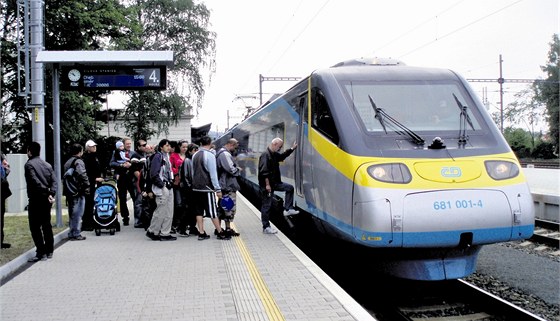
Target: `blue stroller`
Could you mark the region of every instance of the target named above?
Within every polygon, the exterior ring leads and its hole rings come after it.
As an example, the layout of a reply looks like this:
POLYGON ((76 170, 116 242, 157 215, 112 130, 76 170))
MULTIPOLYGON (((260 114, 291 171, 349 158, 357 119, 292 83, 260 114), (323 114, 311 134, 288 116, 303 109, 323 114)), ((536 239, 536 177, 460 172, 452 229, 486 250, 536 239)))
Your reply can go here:
POLYGON ((117 205, 118 200, 117 195, 116 181, 112 179, 106 179, 100 186, 95 189, 94 202, 95 205, 93 218, 95 223, 94 226, 95 235, 100 236, 102 229, 108 229, 111 236, 114 235, 116 231, 120 231, 120 223, 118 222, 117 205))

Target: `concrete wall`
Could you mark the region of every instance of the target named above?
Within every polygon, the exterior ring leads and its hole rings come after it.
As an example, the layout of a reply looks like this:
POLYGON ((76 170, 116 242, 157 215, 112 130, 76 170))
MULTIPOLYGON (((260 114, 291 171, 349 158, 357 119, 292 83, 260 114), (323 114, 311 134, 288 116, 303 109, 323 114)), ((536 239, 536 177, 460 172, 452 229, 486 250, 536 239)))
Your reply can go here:
POLYGON ((8 176, 8 180, 12 194, 6 201, 6 212, 15 213, 23 212, 28 202, 24 172, 24 166, 28 159, 27 154, 7 154, 6 156, 7 160, 10 165, 10 173, 8 176))

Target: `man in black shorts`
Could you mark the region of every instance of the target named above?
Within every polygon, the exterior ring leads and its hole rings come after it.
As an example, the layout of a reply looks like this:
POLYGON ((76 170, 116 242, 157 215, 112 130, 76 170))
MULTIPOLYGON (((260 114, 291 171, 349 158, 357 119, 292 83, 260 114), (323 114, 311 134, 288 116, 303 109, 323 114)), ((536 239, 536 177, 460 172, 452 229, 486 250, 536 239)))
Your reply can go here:
POLYGON ((216 203, 216 196, 221 199, 221 189, 218 180, 216 161, 215 154, 211 151, 212 141, 210 137, 205 136, 200 139, 200 150, 194 154, 192 159, 193 167, 193 202, 199 233, 198 240, 204 240, 211 237, 204 231, 204 227, 203 216, 210 217, 217 231, 217 239, 230 239, 231 237, 222 230, 218 215, 216 203))

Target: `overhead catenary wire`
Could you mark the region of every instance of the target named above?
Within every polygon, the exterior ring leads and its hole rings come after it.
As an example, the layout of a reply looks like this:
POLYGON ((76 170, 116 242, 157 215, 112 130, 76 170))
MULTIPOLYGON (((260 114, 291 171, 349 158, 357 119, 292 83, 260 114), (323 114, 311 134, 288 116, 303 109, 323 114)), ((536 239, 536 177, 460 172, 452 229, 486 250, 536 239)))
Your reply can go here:
POLYGON ((268 70, 267 72, 270 72, 278 63, 298 39, 307 29, 322 11, 327 5, 330 1, 331 0, 327 0, 317 11, 314 15, 292 41, 286 48, 278 58, 268 70))
POLYGON ((515 2, 507 5, 482 17, 475 20, 452 31, 444 35, 426 43, 398 57, 399 59, 403 57, 407 56, 423 48, 451 35, 462 30, 475 24, 508 8, 517 4, 523 1, 524 0, 519 0, 515 2))
POLYGON ((452 9, 461 3, 465 1, 466 0, 461 0, 438 13, 434 16, 416 25, 407 31, 401 34, 373 51, 374 54, 378 51, 384 48, 401 39, 412 32, 416 31, 419 28, 433 20, 436 19, 452 9))
POLYGON ((245 88, 248 82, 254 80, 250 78, 252 75, 256 74, 259 69, 263 63, 270 55, 272 51, 276 46, 280 40, 287 28, 289 26, 299 10, 304 0, 301 0, 295 8, 291 16, 284 25, 278 34, 275 40, 271 46, 261 59, 260 61, 255 67, 251 73, 249 73, 247 78, 243 84, 244 85, 240 88, 245 88))

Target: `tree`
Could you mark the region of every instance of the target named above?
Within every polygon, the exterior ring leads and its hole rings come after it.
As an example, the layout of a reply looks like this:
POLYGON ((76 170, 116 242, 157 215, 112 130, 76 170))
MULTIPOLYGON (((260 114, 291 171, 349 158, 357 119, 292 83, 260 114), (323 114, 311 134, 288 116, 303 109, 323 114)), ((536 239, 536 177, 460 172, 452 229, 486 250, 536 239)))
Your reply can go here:
POLYGON ((520 128, 506 127, 504 130, 504 137, 518 158, 526 158, 530 156, 531 150, 529 146, 531 141, 532 137, 528 132, 520 128))
POLYGON ((153 91, 135 92, 128 93, 131 97, 125 109, 124 125, 128 134, 135 139, 141 138, 148 139, 154 134, 167 133, 169 125, 176 123, 181 115, 190 113, 193 109, 198 110, 201 106, 204 93, 205 83, 201 70, 206 69, 210 72, 215 62, 215 33, 208 30, 210 13, 204 4, 196 4, 191 0, 137 0, 129 7, 136 12, 138 22, 143 27, 138 36, 140 40, 138 50, 172 50, 174 54, 174 65, 168 73, 168 90, 160 92, 153 91), (154 127, 158 130, 150 129, 154 127))
POLYGON ((535 99, 546 105, 547 119, 549 126, 549 132, 551 140, 554 145, 554 149, 557 156, 559 153, 559 128, 560 116, 559 109, 560 101, 559 99, 560 61, 559 57, 560 53, 560 43, 558 34, 554 34, 552 41, 550 44, 550 50, 548 54, 548 60, 547 65, 540 67, 547 75, 545 81, 534 82, 535 94, 536 92, 535 99))
POLYGON ((531 149, 534 149, 536 145, 535 138, 536 135, 535 128, 538 125, 541 115, 545 113, 542 107, 535 98, 533 88, 527 88, 515 94, 515 101, 509 104, 504 111, 504 118, 509 120, 513 124, 519 125, 520 124, 529 131, 531 138, 531 149))
MULTIPOLYGON (((45 2, 45 50, 95 50, 106 47, 112 42, 125 44, 137 28, 136 21, 130 18, 129 9, 121 5, 118 0, 82 0, 76 1, 50 0, 45 2)), ((17 5, 18 0, 8 0, 5 4, 2 2, 1 58, 2 64, 1 84, 2 92, 2 126, 3 150, 9 152, 24 152, 24 147, 31 139, 31 115, 25 107, 25 98, 18 96, 17 71, 18 44, 17 29, 23 30, 23 21, 17 19, 17 10, 23 15, 22 8, 17 5)), ((88 139, 96 137, 98 128, 94 121, 95 112, 99 107, 102 92, 75 93, 62 92, 60 98, 61 120, 61 144, 63 148, 73 142, 84 142, 88 139)), ((45 116, 47 124, 46 143, 52 143, 52 95, 50 70, 45 77, 45 116)), ((44 149, 50 152, 51 148, 44 149)))

